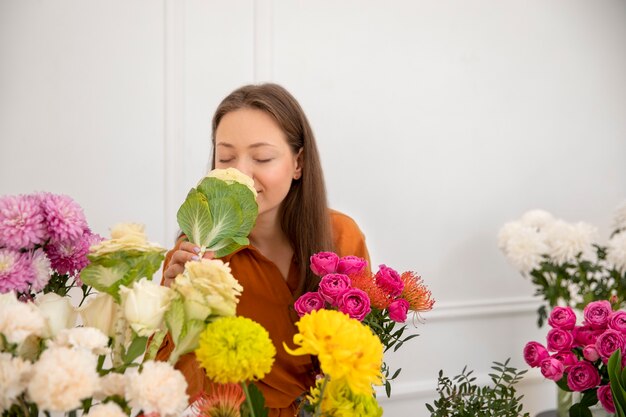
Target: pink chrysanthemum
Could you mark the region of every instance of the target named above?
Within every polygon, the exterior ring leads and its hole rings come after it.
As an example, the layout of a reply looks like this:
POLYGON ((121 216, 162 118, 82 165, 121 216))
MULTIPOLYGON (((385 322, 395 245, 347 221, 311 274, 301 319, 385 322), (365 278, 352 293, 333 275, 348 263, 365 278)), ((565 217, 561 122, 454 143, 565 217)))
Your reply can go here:
POLYGON ((50 261, 42 249, 37 249, 36 251, 30 254, 30 260, 34 274, 33 280, 31 286, 31 291, 38 292, 42 290, 47 284, 50 279, 51 271, 51 265, 50 261))
POLYGON ((31 195, 20 195, 18 196, 5 196, 0 199, 0 247, 7 247, 13 249, 29 249, 44 242, 48 236, 46 227, 44 214, 36 197, 31 195))
POLYGON ((64 241, 52 243, 46 247, 46 251, 51 263, 51 267, 60 275, 66 275, 74 276, 87 266, 89 263, 87 256, 90 246, 99 242, 103 239, 98 235, 87 231, 77 240, 73 242, 64 241))
POLYGON ((47 224, 49 235, 54 242, 72 242, 79 239, 88 229, 87 222, 82 209, 75 201, 68 196, 48 193, 42 193, 39 196, 47 224))
POLYGON ((11 291, 22 292, 26 292, 34 279, 34 271, 31 264, 28 259, 28 254, 22 254, 16 251, 9 249, 0 249, 0 293, 6 293, 11 291))

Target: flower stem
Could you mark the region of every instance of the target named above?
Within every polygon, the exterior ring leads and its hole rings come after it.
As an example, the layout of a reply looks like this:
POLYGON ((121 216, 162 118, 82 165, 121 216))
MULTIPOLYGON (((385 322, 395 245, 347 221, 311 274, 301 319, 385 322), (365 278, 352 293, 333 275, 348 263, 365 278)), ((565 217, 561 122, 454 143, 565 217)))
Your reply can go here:
POLYGON ((319 401, 317 405, 316 405, 314 417, 319 417, 322 415, 321 412, 322 405, 324 398, 324 393, 328 380, 328 376, 325 376, 321 386, 320 389, 319 401))
POLYGON ((254 409, 251 401, 249 392, 248 387, 245 381, 244 380, 241 384, 244 391, 246 397, 246 401, 250 410, 250 416, 252 417, 256 417, 254 409))

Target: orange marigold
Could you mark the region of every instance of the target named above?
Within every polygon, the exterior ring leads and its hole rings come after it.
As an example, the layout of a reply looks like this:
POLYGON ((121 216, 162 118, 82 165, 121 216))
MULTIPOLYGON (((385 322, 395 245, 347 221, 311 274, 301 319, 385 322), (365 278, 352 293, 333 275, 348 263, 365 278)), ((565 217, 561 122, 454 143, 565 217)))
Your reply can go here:
POLYGON ((392 300, 381 288, 376 285, 373 272, 363 271, 356 274, 351 274, 350 276, 352 287, 360 289, 368 295, 372 307, 382 310, 388 307, 392 300))
POLYGON ((401 274, 401 278, 404 284, 404 288, 401 297, 407 300, 410 306, 408 310, 419 312, 430 311, 434 304, 435 300, 431 298, 431 291, 427 289, 420 276, 410 270, 401 274))

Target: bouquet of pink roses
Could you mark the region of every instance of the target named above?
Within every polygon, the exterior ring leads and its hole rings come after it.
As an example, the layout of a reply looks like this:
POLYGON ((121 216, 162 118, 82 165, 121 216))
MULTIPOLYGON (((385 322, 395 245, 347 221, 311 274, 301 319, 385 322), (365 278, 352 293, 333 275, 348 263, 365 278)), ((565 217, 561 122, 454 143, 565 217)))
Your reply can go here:
MULTIPOLYGON (((321 280, 317 291, 303 294, 293 305, 300 318, 311 311, 323 309, 334 309, 340 311, 370 327, 373 332, 378 336, 386 351, 393 347, 395 351, 407 341, 417 336, 417 333, 403 338, 407 325, 396 328, 396 324, 404 324, 410 311, 417 313, 431 310, 434 304, 431 294, 418 275, 410 271, 402 274, 383 264, 376 273, 370 272, 366 260, 355 256, 340 257, 332 252, 320 252, 310 257, 310 268, 321 280)), ((399 375, 399 369, 390 378, 387 366, 383 362, 383 374, 387 377, 385 382, 387 394, 391 394, 389 382, 399 375)))
POLYGON ((576 325, 577 318, 572 307, 555 307, 549 315, 548 324, 553 328, 548 332, 546 345, 533 341, 527 343, 524 349, 524 360, 532 367, 539 367, 543 376, 556 382, 560 389, 582 393, 581 400, 570 407, 570 415, 590 415, 588 409, 599 401, 603 408, 611 413, 616 412, 609 382, 608 363, 610 356, 619 349, 623 351, 626 344, 626 311, 622 310, 613 311, 611 303, 605 300, 589 302, 583 310, 584 322, 580 325, 576 325))

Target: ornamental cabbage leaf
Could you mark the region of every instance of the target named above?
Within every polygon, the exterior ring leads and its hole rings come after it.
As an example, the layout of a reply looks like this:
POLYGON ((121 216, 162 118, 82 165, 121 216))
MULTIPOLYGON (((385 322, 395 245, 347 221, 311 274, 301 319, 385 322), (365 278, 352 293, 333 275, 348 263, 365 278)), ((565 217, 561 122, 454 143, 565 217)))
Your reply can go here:
POLYGON ((177 213, 178 224, 189 241, 199 246, 205 251, 214 251, 217 258, 222 257, 231 253, 241 247, 249 244, 248 236, 254 225, 258 214, 258 207, 254 194, 247 185, 234 181, 226 181, 213 177, 205 177, 196 188, 192 188, 177 213))

